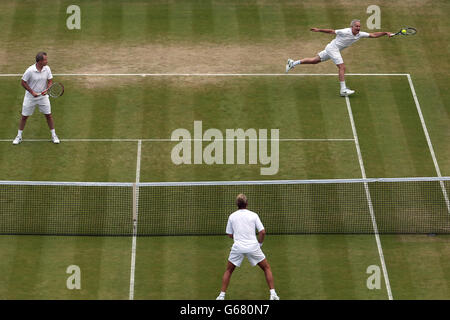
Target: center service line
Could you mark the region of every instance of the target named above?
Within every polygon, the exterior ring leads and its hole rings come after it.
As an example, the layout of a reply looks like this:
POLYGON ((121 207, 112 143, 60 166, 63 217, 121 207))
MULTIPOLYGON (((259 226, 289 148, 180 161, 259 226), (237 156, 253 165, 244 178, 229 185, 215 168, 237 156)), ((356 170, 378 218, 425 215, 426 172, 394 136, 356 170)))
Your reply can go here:
POLYGON ((130 279, 130 283, 129 300, 133 300, 134 298, 135 269, 136 253, 136 247, 137 241, 136 237, 137 233, 138 213, 139 189, 140 175, 141 151, 142 141, 138 140, 137 154, 136 173, 136 182, 133 186, 133 232, 132 243, 131 262, 130 279))
MULTIPOLYGON (((378 229, 374 213, 371 197, 369 189, 367 182, 364 182, 365 191, 367 199, 372 222, 377 245, 383 272, 389 300, 393 300, 387 269, 381 244, 380 238, 378 233, 378 229)), ((346 96, 345 98, 348 112, 354 137, 355 145, 357 152, 361 171, 363 179, 366 179, 366 175, 361 152, 355 124, 353 116, 349 98, 346 96)))

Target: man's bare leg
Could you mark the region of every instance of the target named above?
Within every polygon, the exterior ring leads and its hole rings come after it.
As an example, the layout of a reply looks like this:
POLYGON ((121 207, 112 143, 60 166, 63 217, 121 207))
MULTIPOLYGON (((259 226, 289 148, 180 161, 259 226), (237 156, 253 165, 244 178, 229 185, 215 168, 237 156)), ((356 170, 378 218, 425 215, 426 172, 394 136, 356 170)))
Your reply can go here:
POLYGON ((293 62, 294 66, 298 65, 299 64, 317 64, 321 62, 321 60, 319 56, 316 56, 312 58, 306 58, 296 61, 293 62))
POLYGON ((343 63, 337 65, 339 73, 340 89, 340 95, 343 96, 348 96, 354 93, 354 90, 349 90, 351 89, 347 88, 345 81, 345 64, 343 63))
POLYGON ((258 263, 258 265, 264 272, 267 284, 268 284, 270 291, 270 299, 273 300, 279 300, 279 297, 278 297, 274 288, 274 281, 270 265, 269 264, 265 258, 264 260, 258 263))
POLYGON ((45 115, 49 129, 52 130, 54 129, 54 121, 52 117, 52 114, 45 114, 45 115))
POLYGON ((54 121, 52 115, 53 114, 45 114, 45 115, 47 122, 49 128, 51 132, 52 138, 53 143, 58 144, 60 143, 60 141, 56 134, 54 127, 54 121))
POLYGON ((341 64, 336 65, 338 68, 339 77, 340 87, 341 92, 346 88, 345 79, 345 64, 343 63, 341 64))
POLYGON ((26 123, 28 116, 24 116, 22 115, 19 125, 19 130, 22 131, 23 131, 26 124, 26 123))
POLYGON ((231 277, 232 274, 235 269, 235 265, 229 261, 227 263, 226 271, 225 271, 223 276, 222 283, 221 291, 218 297, 217 296, 217 300, 224 300, 226 291, 230 281, 231 277))
POLYGON ((300 64, 316 64, 321 62, 321 60, 319 56, 317 56, 310 58, 306 58, 299 60, 295 61, 291 59, 288 59, 286 66, 286 73, 297 65, 300 64))
POLYGON ((22 139, 22 135, 24 128, 25 127, 28 116, 26 116, 22 115, 22 116, 19 123, 18 133, 16 137, 13 141, 13 144, 16 145, 21 143, 22 139))
POLYGON ((339 72, 339 81, 341 82, 345 81, 345 64, 343 63, 338 65, 337 65, 339 72))
POLYGON ((272 272, 270 266, 267 261, 265 258, 264 260, 257 264, 264 272, 265 274, 266 281, 269 287, 269 289, 274 289, 274 282, 272 272))

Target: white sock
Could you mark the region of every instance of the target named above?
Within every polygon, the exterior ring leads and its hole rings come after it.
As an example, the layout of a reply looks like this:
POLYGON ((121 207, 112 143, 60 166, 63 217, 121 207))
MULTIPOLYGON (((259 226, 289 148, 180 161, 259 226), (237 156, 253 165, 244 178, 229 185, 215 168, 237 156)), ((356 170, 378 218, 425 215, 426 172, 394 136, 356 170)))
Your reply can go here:
POLYGON ((341 91, 345 89, 346 87, 345 81, 340 81, 341 91))
POLYGON ((53 137, 54 136, 56 135, 55 130, 56 129, 52 129, 50 130, 53 137))
POLYGON ((220 292, 219 296, 224 297, 225 296, 225 292, 220 292))
POLYGON ((23 130, 18 130, 18 136, 22 137, 23 130))
POLYGON ((276 295, 275 289, 270 289, 270 295, 276 295))
POLYGON ((294 66, 301 64, 301 60, 297 60, 299 61, 294 61, 293 63, 293 67, 294 66))

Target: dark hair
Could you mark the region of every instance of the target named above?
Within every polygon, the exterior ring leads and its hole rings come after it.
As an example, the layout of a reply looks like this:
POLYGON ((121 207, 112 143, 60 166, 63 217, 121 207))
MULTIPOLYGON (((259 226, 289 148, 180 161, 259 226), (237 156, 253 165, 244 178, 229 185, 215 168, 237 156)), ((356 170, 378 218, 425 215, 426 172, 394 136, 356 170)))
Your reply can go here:
POLYGON ((248 201, 245 195, 243 194, 239 194, 236 199, 236 205, 237 205, 239 209, 245 209, 247 207, 248 203, 248 201))
POLYGON ((47 56, 47 53, 45 52, 38 52, 36 56, 36 62, 38 62, 43 60, 44 56, 47 56))

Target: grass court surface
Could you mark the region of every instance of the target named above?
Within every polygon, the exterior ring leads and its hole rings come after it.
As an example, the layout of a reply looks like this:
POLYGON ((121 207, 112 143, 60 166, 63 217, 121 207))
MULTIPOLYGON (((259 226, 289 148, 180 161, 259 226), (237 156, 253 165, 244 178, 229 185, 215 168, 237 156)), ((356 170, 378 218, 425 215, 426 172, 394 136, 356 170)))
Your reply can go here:
MULTIPOLYGON (((361 178, 361 170, 346 99, 339 97, 337 76, 295 74, 329 74, 337 71, 332 62, 311 66, 298 66, 287 76, 282 75, 286 59, 312 56, 323 49, 333 37, 309 32, 310 27, 339 29, 347 26, 352 19, 359 17, 365 32, 369 1, 245 1, 78 1, 82 13, 81 30, 68 30, 66 9, 72 2, 52 0, 37 4, 33 1, 13 1, 0 3, 1 49, 0 78, 2 107, 0 111, 0 180, 46 181, 135 182, 139 171, 139 182, 289 179, 338 179, 361 178), (203 129, 280 129, 279 171, 273 176, 260 176, 261 165, 173 165, 170 152, 177 142, 168 141, 174 129, 185 128, 192 133, 195 120, 202 121, 203 129), (57 133, 63 142, 53 146, 44 118, 37 110, 28 120, 22 144, 13 147, 11 142, 16 133, 24 91, 19 76, 5 74, 23 74, 38 50, 46 50, 55 80, 64 83, 66 91, 63 97, 51 100, 57 133), (198 76, 202 73, 230 74, 234 76, 198 76), (122 76, 74 74, 130 74, 122 76)), ((392 177, 432 177, 437 175, 413 93, 414 88, 442 176, 450 176, 449 62, 448 55, 450 4, 446 1, 410 1, 381 5, 382 31, 397 31, 403 25, 415 26, 419 33, 413 37, 363 39, 342 52, 348 73, 367 75, 349 75, 345 81, 357 93, 349 99, 367 178, 392 177)), ((132 237, 1 236, 0 241, 0 299, 129 299, 130 295, 135 299, 214 299, 218 294, 231 242, 226 236, 137 237, 134 251, 132 237), (81 270, 81 290, 67 290, 68 265, 78 265, 81 270), (135 281, 130 291, 130 278, 135 281), (132 277, 133 255, 135 272, 132 277)), ((369 265, 382 266, 375 235, 272 235, 268 233, 263 249, 272 268, 277 292, 281 299, 389 299, 388 289, 382 272, 381 290, 369 290, 366 285, 369 265)), ((450 299, 450 238, 446 235, 379 235, 393 299, 450 299)), ((226 299, 267 299, 269 295, 262 272, 246 262, 233 274, 226 299)))

